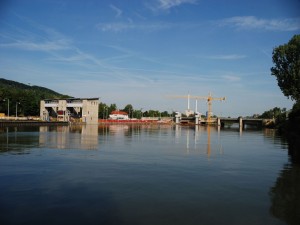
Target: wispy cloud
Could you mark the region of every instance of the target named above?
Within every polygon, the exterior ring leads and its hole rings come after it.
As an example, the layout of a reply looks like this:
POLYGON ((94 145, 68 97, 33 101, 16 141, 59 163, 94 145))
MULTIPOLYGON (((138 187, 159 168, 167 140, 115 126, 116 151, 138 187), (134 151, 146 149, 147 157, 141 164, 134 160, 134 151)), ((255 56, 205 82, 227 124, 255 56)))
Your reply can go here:
POLYGON ((4 35, 0 34, 2 37, 2 43, 0 44, 0 48, 12 48, 23 51, 42 52, 46 54, 42 56, 34 54, 28 54, 31 56, 38 56, 42 60, 52 63, 58 63, 72 66, 69 68, 77 68, 82 67, 89 70, 105 71, 115 75, 119 79, 127 79, 117 70, 116 70, 114 65, 106 62, 105 60, 88 53, 79 48, 68 38, 61 33, 52 28, 44 26, 36 22, 22 16, 22 21, 27 27, 30 26, 32 32, 28 32, 20 26, 10 26, 10 30, 7 30, 4 35))
POLYGON ((167 10, 172 8, 175 7, 179 6, 183 4, 194 4, 198 1, 196 0, 158 0, 158 9, 167 10))
POLYGON ((12 48, 29 51, 36 51, 49 52, 54 51, 65 50, 70 48, 72 43, 71 39, 66 37, 52 28, 46 27, 31 20, 25 17, 17 15, 15 16, 24 23, 24 27, 30 26, 31 30, 25 29, 21 26, 17 26, 10 24, 5 24, 8 29, 4 32, 0 33, 0 35, 2 38, 0 48, 12 48))
POLYGON ((228 54, 230 55, 221 55, 207 56, 203 58, 209 59, 224 60, 237 60, 246 58, 246 56, 244 55, 232 54, 228 54))
POLYGON ((219 25, 224 26, 230 26, 234 27, 238 29, 259 29, 277 31, 295 31, 300 29, 300 18, 296 18, 274 19, 265 19, 259 18, 252 16, 245 16, 241 17, 233 17, 224 19, 220 21, 219 20, 219 25))
POLYGON ((225 75, 223 76, 222 77, 222 78, 228 81, 233 82, 239 81, 242 79, 240 77, 232 75, 225 75))
POLYGON ((0 47, 9 48, 13 48, 31 51, 49 51, 64 50, 69 48, 69 44, 68 41, 64 40, 47 41, 43 42, 32 42, 24 40, 23 41, 19 41, 10 43, 0 44, 0 47))
POLYGON ((132 22, 113 22, 109 23, 99 23, 96 25, 97 29, 98 29, 104 32, 112 31, 113 32, 118 32, 130 30, 143 30, 149 32, 151 32, 164 29, 168 29, 174 27, 174 24, 170 23, 166 23, 162 22, 158 23, 139 23, 139 24, 132 22))
POLYGON ((115 17, 118 18, 122 16, 123 11, 119 8, 115 6, 112 4, 111 3, 110 8, 116 13, 115 17))

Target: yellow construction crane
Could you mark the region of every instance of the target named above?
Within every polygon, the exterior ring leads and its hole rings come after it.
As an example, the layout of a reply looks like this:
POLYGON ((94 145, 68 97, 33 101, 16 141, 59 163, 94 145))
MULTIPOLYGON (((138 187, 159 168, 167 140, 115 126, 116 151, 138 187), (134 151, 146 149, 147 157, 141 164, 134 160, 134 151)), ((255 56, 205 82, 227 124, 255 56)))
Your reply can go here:
POLYGON ((170 96, 168 97, 175 98, 187 98, 188 100, 188 110, 190 110, 190 99, 203 100, 207 100, 208 108, 207 123, 209 123, 211 122, 212 106, 212 101, 215 100, 225 101, 226 97, 217 98, 212 96, 210 92, 208 96, 192 96, 188 94, 189 95, 183 96, 174 95, 176 96, 170 96))
POLYGON ((211 122, 212 110, 212 101, 215 100, 225 101, 226 97, 216 98, 217 97, 212 97, 211 93, 210 92, 208 96, 192 96, 189 98, 198 99, 203 99, 207 100, 208 108, 207 123, 210 123, 211 122))

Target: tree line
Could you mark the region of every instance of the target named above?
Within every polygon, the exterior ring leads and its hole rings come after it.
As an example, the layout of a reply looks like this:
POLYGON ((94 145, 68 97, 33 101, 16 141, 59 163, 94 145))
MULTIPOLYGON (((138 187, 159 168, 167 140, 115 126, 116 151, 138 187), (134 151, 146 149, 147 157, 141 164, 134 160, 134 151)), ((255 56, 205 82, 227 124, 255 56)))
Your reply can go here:
POLYGON ((123 109, 119 109, 116 104, 112 104, 108 105, 105 103, 101 103, 103 102, 99 103, 99 112, 98 117, 101 119, 108 119, 110 114, 114 111, 119 110, 127 113, 130 119, 131 118, 135 118, 140 119, 143 117, 167 117, 174 116, 175 113, 173 112, 170 113, 166 111, 152 110, 145 110, 144 112, 142 108, 138 109, 134 109, 132 105, 131 104, 127 104, 123 109))

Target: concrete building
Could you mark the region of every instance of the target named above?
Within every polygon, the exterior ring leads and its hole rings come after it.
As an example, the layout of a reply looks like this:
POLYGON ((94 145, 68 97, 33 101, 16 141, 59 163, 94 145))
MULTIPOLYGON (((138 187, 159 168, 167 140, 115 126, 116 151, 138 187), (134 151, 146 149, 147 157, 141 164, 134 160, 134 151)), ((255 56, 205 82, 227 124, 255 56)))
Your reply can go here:
POLYGON ((67 122, 70 121, 79 122, 83 122, 87 124, 98 124, 98 112, 99 98, 70 98, 68 99, 48 99, 40 101, 40 116, 41 120, 46 121, 56 120, 57 121, 63 121, 67 122))

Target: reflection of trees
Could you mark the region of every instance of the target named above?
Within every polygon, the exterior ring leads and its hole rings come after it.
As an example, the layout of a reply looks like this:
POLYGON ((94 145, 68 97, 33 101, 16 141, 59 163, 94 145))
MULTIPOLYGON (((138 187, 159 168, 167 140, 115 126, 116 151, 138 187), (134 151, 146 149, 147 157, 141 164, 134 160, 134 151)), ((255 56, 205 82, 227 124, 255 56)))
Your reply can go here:
POLYGON ((28 149, 37 145, 38 141, 38 137, 37 136, 33 136, 29 133, 32 132, 38 132, 39 127, 29 127, 26 126, 22 127, 1 127, 0 130, 0 152, 13 151, 17 154, 27 154, 27 149, 28 149))
POLYGON ((300 143, 299 138, 292 138, 289 142, 289 152, 291 163, 285 167, 282 171, 275 184, 271 189, 270 192, 271 201, 272 203, 270 211, 276 217, 286 222, 291 225, 299 224, 300 218, 300 172, 299 155, 300 143))
POLYGON ((289 155, 292 162, 292 163, 300 165, 300 136, 298 135, 292 135, 288 137, 289 149, 289 155))

